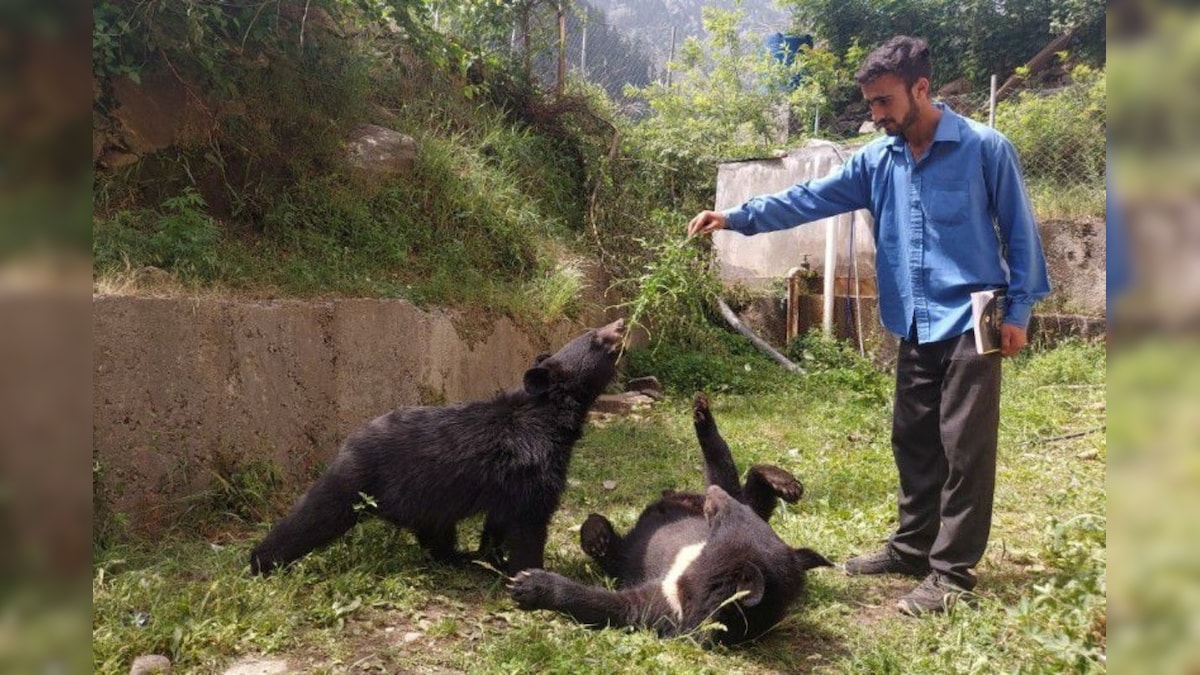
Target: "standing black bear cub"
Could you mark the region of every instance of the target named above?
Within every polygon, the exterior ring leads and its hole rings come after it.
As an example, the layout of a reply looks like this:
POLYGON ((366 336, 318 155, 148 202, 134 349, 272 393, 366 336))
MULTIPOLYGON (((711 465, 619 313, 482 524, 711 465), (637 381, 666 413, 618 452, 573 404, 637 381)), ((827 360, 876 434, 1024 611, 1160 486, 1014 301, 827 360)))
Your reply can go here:
POLYGON ((449 561, 466 557, 456 550, 457 522, 476 513, 486 513, 479 554, 510 573, 542 566, 548 524, 563 491, 573 445, 581 435, 587 411, 615 375, 624 331, 623 319, 578 336, 553 355, 540 358, 524 375, 524 387, 489 400, 441 407, 402 407, 375 419, 347 439, 327 470, 250 555, 251 572, 264 575, 339 537, 356 523, 364 494, 375 504, 370 510, 399 527, 410 529, 435 559, 449 561))
POLYGON ((807 548, 792 549, 766 524, 780 498, 795 503, 804 489, 790 473, 778 467, 758 464, 750 469, 742 486, 728 446, 719 433, 705 397, 700 393, 694 402, 695 430, 704 455, 707 490, 706 495, 669 492, 644 510, 632 530, 622 538, 605 517, 592 513, 581 528, 581 547, 610 575, 620 580, 620 591, 586 586, 545 570, 528 570, 515 576, 509 591, 522 609, 547 609, 564 612, 584 624, 651 627, 664 637, 691 633, 710 621, 723 627, 701 637, 729 645, 758 637, 778 623, 803 590, 805 573, 810 568, 832 565, 826 558, 807 548))

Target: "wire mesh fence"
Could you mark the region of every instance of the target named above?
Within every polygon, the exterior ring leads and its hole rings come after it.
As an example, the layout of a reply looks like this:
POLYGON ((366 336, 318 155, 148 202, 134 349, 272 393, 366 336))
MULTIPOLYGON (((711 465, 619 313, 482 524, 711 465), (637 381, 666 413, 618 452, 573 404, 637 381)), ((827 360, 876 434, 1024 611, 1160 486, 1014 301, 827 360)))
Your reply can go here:
MULTIPOLYGON (((1047 87, 1019 90, 993 106, 988 89, 944 92, 939 97, 957 112, 996 127, 1014 143, 1021 158, 1027 186, 1041 212, 1051 216, 1076 214, 1103 215, 1105 151, 1104 90, 1098 97, 1090 82, 1072 82, 1068 79, 1047 87)), ((687 34, 686 26, 642 25, 636 32, 620 26, 599 13, 587 13, 568 5, 545 5, 523 24, 515 22, 507 44, 508 56, 528 64, 528 76, 546 92, 561 92, 566 78, 578 78, 603 88, 623 113, 636 118, 646 113, 646 103, 629 94, 629 87, 644 87, 651 83, 672 85, 671 63, 687 34)), ((799 146, 808 137, 853 134, 860 122, 836 126, 819 118, 792 125, 792 138, 786 140, 799 146)))
MULTIPOLYGON (((1102 186, 1106 159, 1103 109, 1089 109, 1089 86, 1086 81, 1062 87, 1024 90, 996 104, 993 125, 1014 143, 1022 159, 1024 175, 1028 181, 1049 184, 1068 189, 1074 186, 1102 186)), ((957 111, 983 122, 989 122, 989 92, 980 92, 955 97, 949 104, 957 111)))
MULTIPOLYGON (((614 24, 595 17, 582 18, 568 13, 564 18, 562 33, 548 35, 541 40, 530 39, 532 69, 531 76, 547 91, 557 90, 560 76, 576 77, 602 87, 614 101, 626 99, 626 87, 643 87, 653 82, 666 83, 670 80, 670 64, 676 44, 683 38, 671 27, 647 27, 636 33, 629 32, 614 24)), ((521 52, 524 48, 518 39, 512 46, 515 51, 521 52)))

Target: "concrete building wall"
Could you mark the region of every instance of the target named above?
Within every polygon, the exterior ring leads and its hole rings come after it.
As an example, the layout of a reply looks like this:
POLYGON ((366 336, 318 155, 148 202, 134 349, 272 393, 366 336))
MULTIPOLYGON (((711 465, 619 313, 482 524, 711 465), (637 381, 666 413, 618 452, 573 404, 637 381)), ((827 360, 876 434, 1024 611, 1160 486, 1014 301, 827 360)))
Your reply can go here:
MULTIPOLYGON (((721 231, 713 235, 722 277, 729 282, 740 282, 752 288, 764 286, 787 275, 790 268, 807 266, 819 274, 824 274, 825 241, 829 224, 834 224, 838 260, 837 277, 849 278, 851 274, 849 246, 853 226, 859 279, 874 279, 874 247, 871 215, 863 210, 782 231, 748 237, 736 233, 721 231)), ((782 190, 796 183, 825 176, 838 169, 853 151, 822 141, 812 141, 783 157, 729 162, 719 165, 715 208, 723 209, 737 206, 752 197, 782 190)))
MULTIPOLYGON (((723 230, 713 235, 722 277, 726 282, 738 282, 757 289, 784 278, 792 267, 806 267, 823 277, 827 223, 835 223, 838 295, 851 289, 850 231, 853 226, 860 292, 874 300, 875 279, 873 225, 870 214, 864 210, 782 231, 748 237, 723 230)), ((1055 219, 1038 222, 1054 292, 1039 307, 1039 312, 1105 316, 1105 242, 1102 220, 1087 217, 1069 220, 1055 219)), ((794 184, 828 175, 839 168, 855 149, 820 141, 813 141, 785 156, 723 163, 719 165, 715 209, 734 207, 755 196, 780 191, 794 184)))

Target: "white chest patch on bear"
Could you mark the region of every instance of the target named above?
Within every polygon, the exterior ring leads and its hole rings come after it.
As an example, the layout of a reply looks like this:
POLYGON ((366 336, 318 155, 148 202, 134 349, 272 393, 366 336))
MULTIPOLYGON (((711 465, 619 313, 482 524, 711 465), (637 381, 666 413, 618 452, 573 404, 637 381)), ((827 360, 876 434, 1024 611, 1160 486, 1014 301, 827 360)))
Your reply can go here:
POLYGON ((680 620, 683 618, 683 610, 679 596, 678 582, 682 575, 699 556, 705 546, 705 542, 699 542, 681 548, 676 555, 673 563, 661 583, 661 590, 668 604, 680 620))

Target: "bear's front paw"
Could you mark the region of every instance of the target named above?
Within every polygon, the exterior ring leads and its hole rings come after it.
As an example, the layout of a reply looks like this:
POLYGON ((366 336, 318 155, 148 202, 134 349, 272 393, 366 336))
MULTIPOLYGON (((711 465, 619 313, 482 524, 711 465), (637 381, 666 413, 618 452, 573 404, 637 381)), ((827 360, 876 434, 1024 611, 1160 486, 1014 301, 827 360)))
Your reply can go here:
POLYGON ((771 465, 757 465, 750 470, 758 474, 778 497, 786 502, 794 503, 800 499, 804 491, 802 483, 789 472, 779 467, 771 465))
POLYGON ((556 588, 565 580, 557 574, 541 569, 527 569, 515 575, 508 586, 509 594, 522 610, 547 609, 551 607, 556 588))
POLYGON ((803 486, 798 480, 789 477, 789 480, 781 481, 774 486, 779 497, 786 502, 791 503, 795 503, 802 497, 804 490, 803 486))

